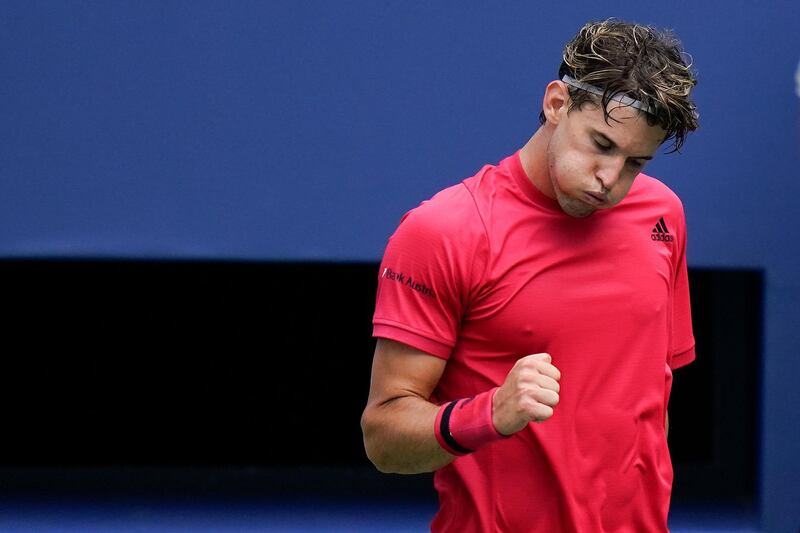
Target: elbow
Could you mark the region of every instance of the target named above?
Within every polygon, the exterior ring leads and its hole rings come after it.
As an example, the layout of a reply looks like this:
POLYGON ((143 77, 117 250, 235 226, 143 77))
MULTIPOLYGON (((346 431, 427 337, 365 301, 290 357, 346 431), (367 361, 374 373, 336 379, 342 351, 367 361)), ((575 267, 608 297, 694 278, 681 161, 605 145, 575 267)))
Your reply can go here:
POLYGON ((379 472, 384 473, 400 473, 392 466, 386 451, 386 447, 381 445, 380 430, 380 424, 372 417, 367 408, 362 415, 361 422, 361 426, 365 450, 367 457, 379 472))
POLYGON ((368 458, 375 468, 381 473, 385 474, 389 474, 400 473, 389 464, 386 460, 386 458, 375 452, 375 450, 368 447, 366 449, 368 458))

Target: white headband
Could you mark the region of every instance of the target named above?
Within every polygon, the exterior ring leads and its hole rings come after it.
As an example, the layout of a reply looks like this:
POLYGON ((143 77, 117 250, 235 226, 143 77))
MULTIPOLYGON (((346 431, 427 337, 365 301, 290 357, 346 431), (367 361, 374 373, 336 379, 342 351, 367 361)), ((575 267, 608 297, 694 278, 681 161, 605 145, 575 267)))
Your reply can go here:
MULTIPOLYGON (((642 102, 629 97, 623 94, 616 94, 611 99, 619 102, 624 105, 636 108, 652 115, 656 115, 655 109, 651 106, 648 106, 642 102)), ((568 75, 564 75, 561 81, 575 88, 583 90, 601 97, 604 95, 604 91, 598 87, 578 81, 568 75)))

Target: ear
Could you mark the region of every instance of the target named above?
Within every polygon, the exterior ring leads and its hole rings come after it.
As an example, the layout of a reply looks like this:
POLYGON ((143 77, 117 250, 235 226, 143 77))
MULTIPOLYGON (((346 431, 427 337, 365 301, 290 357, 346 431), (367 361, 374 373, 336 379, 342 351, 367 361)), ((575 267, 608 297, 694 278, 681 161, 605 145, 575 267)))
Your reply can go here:
POLYGON ((566 84, 557 80, 549 82, 545 90, 542 107, 547 123, 557 124, 562 117, 567 112, 570 100, 569 92, 566 84))

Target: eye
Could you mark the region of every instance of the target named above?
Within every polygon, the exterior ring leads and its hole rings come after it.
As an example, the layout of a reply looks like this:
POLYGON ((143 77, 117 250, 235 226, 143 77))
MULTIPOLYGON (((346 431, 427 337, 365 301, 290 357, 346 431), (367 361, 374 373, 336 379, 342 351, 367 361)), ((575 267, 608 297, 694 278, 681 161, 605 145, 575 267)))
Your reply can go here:
POLYGON ((599 150, 603 152, 605 152, 609 151, 612 147, 611 145, 607 145, 603 144, 596 139, 594 139, 594 143, 599 150))

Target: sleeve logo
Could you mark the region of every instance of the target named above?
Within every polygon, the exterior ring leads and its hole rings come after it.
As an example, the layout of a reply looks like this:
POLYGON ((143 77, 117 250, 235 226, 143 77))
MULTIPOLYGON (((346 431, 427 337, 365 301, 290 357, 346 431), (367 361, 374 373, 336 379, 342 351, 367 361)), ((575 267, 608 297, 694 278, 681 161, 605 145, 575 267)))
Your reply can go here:
POLYGON ((659 221, 656 224, 651 233, 651 240, 655 241, 668 242, 672 242, 674 239, 673 235, 670 234, 669 230, 666 225, 663 217, 660 217, 659 221))
POLYGON ((436 298, 436 295, 434 290, 426 284, 415 279, 411 276, 400 272, 396 272, 387 267, 382 271, 381 277, 401 284, 425 296, 436 298))

